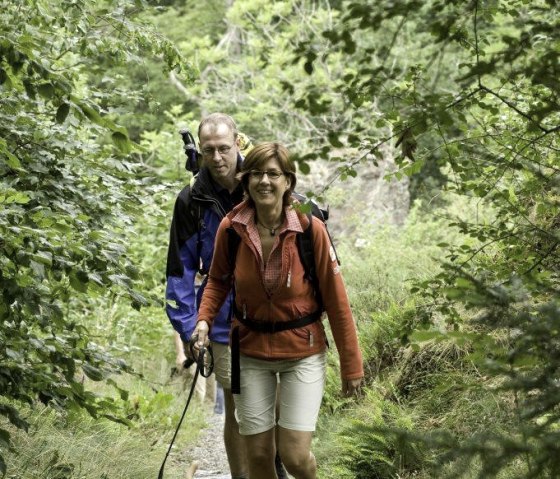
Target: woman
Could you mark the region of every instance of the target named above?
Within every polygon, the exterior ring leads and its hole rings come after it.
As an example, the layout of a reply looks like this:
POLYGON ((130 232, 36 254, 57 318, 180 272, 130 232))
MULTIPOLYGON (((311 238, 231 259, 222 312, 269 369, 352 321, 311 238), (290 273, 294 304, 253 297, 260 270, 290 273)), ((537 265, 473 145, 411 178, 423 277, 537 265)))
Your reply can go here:
POLYGON ((240 394, 234 397, 241 434, 244 438, 249 462, 250 479, 277 478, 274 466, 276 447, 288 472, 297 479, 312 479, 316 477, 316 462, 310 448, 320 406, 325 382, 327 344, 318 297, 327 313, 340 358, 343 395, 357 394, 363 375, 363 369, 356 331, 342 277, 325 226, 319 219, 312 217, 314 252, 320 295, 316 296, 311 282, 304 278, 304 270, 298 252, 295 236, 309 226, 309 217, 293 208, 292 193, 296 184, 295 168, 286 148, 277 143, 264 143, 255 147, 246 157, 239 175, 247 198, 224 218, 219 226, 209 280, 203 296, 195 331, 199 346, 205 344, 212 321, 233 284, 236 292, 236 308, 230 341, 234 352, 237 341, 240 351, 240 394), (241 239, 233 266, 229 254, 228 228, 233 228, 241 239), (275 409, 278 387, 279 419, 276 428, 275 409), (291 321, 301 325, 293 329, 282 329, 291 321))

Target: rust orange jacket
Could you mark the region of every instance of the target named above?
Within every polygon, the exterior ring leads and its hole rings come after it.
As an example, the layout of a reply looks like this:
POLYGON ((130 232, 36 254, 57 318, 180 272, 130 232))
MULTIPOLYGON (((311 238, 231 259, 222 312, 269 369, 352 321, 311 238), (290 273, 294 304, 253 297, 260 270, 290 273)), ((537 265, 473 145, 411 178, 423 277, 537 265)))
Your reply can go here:
MULTIPOLYGON (((236 305, 239 311, 245 311, 248 318, 257 321, 287 321, 313 314, 319 308, 311 282, 304 278, 305 272, 298 253, 295 231, 286 230, 280 234, 282 261, 279 286, 269 294, 264 288, 258 255, 253 249, 244 224, 236 223, 235 216, 243 208, 249 208, 246 202, 242 202, 223 219, 218 229, 211 268, 199 311, 198 320, 207 322, 211 326, 234 281, 236 305), (232 282, 229 260, 227 229, 232 226, 241 238, 237 253, 232 282)), ((340 358, 341 376, 345 380, 363 378, 363 364, 355 326, 342 276, 324 224, 318 218, 312 217, 314 250, 318 281, 329 322, 340 358)), ((235 319, 232 326, 239 326, 240 352, 247 356, 266 360, 303 358, 324 351, 328 345, 322 321, 317 321, 305 327, 273 333, 263 333, 252 331, 235 319)), ((307 216, 297 212, 303 230, 309 226, 309 220, 307 216)))

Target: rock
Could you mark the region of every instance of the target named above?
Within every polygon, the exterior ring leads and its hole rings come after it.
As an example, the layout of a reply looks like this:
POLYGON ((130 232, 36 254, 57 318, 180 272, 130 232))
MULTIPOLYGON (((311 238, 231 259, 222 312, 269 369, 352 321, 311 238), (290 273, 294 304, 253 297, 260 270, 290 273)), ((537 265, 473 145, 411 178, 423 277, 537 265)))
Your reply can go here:
POLYGON ((324 160, 317 160, 310 163, 311 171, 308 175, 298 174, 297 191, 304 194, 309 190, 319 195, 326 186, 330 185, 324 195, 325 203, 320 203, 321 207, 329 207, 330 214, 328 224, 333 237, 338 238, 355 234, 357 227, 365 224, 374 227, 389 224, 402 224, 407 217, 410 201, 408 189, 409 181, 407 175, 398 181, 396 178, 386 179, 386 175, 395 172, 398 168, 390 151, 385 151, 383 157, 376 166, 372 157, 363 159, 354 167, 359 174, 355 177, 348 176, 346 180, 336 179, 337 168, 344 164, 337 162, 331 162, 324 160))

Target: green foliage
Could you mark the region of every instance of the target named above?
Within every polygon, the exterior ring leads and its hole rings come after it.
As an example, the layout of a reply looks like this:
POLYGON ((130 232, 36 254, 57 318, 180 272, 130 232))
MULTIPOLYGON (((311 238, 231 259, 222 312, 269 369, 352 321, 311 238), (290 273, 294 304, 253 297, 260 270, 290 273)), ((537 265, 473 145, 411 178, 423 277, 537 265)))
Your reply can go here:
MULTIPOLYGON (((401 150, 399 175, 421 173, 425 165, 437 165, 447 176, 446 188, 479 201, 492 214, 468 219, 457 219, 450 222, 465 238, 457 244, 447 244, 441 271, 411 288, 422 304, 408 331, 431 326, 433 335, 443 334, 453 342, 471 343, 477 367, 499 384, 501 397, 515 396, 516 402, 512 406, 519 418, 510 434, 482 432, 469 441, 459 434, 454 443, 448 435, 442 444, 454 444, 452 455, 458 462, 456 471, 469 460, 478 464, 477 477, 494 477, 515 463, 524 462, 523 477, 553 477, 559 475, 557 432, 555 426, 560 399, 556 385, 560 367, 556 324, 559 320, 558 285, 559 146, 560 114, 558 91, 559 66, 558 59, 559 24, 556 1, 439 2, 411 2, 350 2, 341 11, 341 21, 337 29, 325 29, 322 36, 330 42, 326 50, 322 39, 303 40, 295 50, 294 60, 304 62, 304 70, 314 78, 316 67, 343 54, 356 71, 337 86, 356 116, 366 115, 368 103, 377 103, 381 116, 380 131, 360 140, 365 150, 368 144, 376 148, 395 139, 401 150)), ((329 136, 334 140, 348 136, 350 131, 339 127, 329 136)), ((315 115, 320 105, 305 103, 298 105, 315 115)), ((451 457, 442 454, 442 464, 451 457)), ((308 96, 316 93, 308 87, 308 96)))
POLYGON ((415 419, 408 415, 406 411, 393 402, 386 400, 380 392, 369 389, 362 401, 363 405, 356 409, 351 409, 351 414, 341 415, 337 414, 336 418, 329 417, 321 420, 319 431, 319 435, 323 435, 327 430, 334 431, 335 444, 325 443, 325 437, 321 440, 322 446, 318 458, 322 468, 326 468, 329 473, 341 478, 373 478, 406 477, 399 474, 416 470, 422 463, 421 454, 417 445, 407 441, 397 435, 386 432, 392 428, 404 431, 411 431, 415 426, 415 419))
MULTIPOLYGON (((490 338, 476 324, 457 331, 446 331, 444 313, 434 315, 435 327, 425 313, 423 298, 411 296, 407 290, 417 279, 429 280, 441 272, 440 258, 449 245, 461 245, 465 239, 458 229, 447 224, 449 218, 456 217, 465 220, 494 218, 491 210, 470 211, 476 202, 454 194, 445 193, 441 200, 441 205, 428 213, 424 204, 417 200, 403 228, 381 228, 369 232, 363 227, 357 231, 358 238, 368 238, 357 246, 347 239, 337 248, 342 256, 346 283, 358 325, 366 372, 365 394, 358 403, 341 398, 337 394, 339 385, 335 360, 327 378, 327 389, 318 431, 317 454, 324 478, 334 475, 338 477, 409 477, 422 478, 443 477, 462 470, 466 477, 478 477, 486 466, 475 454, 469 462, 459 452, 482 440, 488 449, 494 449, 489 438, 507 437, 519 424, 512 395, 502 390, 503 382, 487 372, 484 365, 489 352, 505 351, 508 343, 503 334, 490 338), (343 454, 337 451, 342 443, 344 447, 343 454), (487 341, 482 351, 482 338, 487 341)), ((517 458, 504 465, 504 474, 495 477, 513 477, 508 474, 527 471, 517 458)))
MULTIPOLYGON (((341 246, 343 265, 366 356, 368 388, 382 390, 381 397, 369 390, 363 405, 382 410, 395 430, 378 430, 379 417, 358 412, 358 421, 345 432, 345 450, 372 475, 443 477, 468 469, 468 477, 552 477, 558 474, 558 242, 559 190, 558 3, 551 0, 450 1, 280 1, 192 2, 0 0, 0 280, 0 414, 12 425, 0 425, 2 452, 28 424, 23 404, 43 401, 71 412, 84 407, 94 416, 128 417, 149 427, 148 416, 162 420, 171 398, 165 393, 138 393, 133 386, 114 379, 113 373, 130 370, 125 358, 144 373, 144 357, 160 354, 169 332, 161 304, 168 221, 174 195, 185 180, 178 126, 195 127, 202 112, 222 110, 235 116, 242 130, 255 140, 278 139, 294 150, 301 172, 308 172, 315 157, 332 157, 340 179, 359 175, 362 164, 399 148, 397 177, 410 176, 412 193, 420 199, 403 230, 357 231, 358 237, 341 246), (148 25, 151 20, 180 45, 178 50, 148 25), (440 429, 433 435, 410 434, 434 427, 440 429), (396 406, 406 420, 399 424, 396 406)), ((324 407, 338 418, 354 414, 353 403, 339 397, 336 358, 332 356, 324 407)), ((64 475, 75 462, 53 452, 43 464, 64 475)), ((338 464, 321 457, 341 477, 353 477, 352 463, 338 464)))
MULTIPOLYGON (((2 249, 0 260, 0 286, 2 298, 0 305, 0 390, 3 398, 0 411, 15 427, 26 428, 26 421, 17 413, 21 403, 33 404, 38 400, 68 411, 83 407, 94 417, 107 417, 120 421, 117 404, 110 396, 102 397, 83 386, 82 374, 94 381, 106 379, 110 374, 130 370, 124 361, 112 357, 91 338, 84 320, 68 315, 68 308, 80 309, 80 301, 85 295, 96 296, 109 290, 123 291, 135 307, 146 304, 146 299, 133 290, 133 267, 127 259, 123 234, 130 226, 129 213, 134 209, 140 182, 135 178, 136 166, 124 156, 133 148, 125 129, 114 120, 111 89, 87 84, 89 73, 101 59, 114 64, 137 61, 142 54, 161 56, 169 68, 183 69, 186 65, 172 44, 133 19, 141 2, 60 2, 28 0, 20 2, 1 1, 0 18, 3 33, 0 39, 0 152, 2 159, 0 166, 0 234, 2 249)), ((9 442, 9 434, 2 428, 3 442, 9 442)))

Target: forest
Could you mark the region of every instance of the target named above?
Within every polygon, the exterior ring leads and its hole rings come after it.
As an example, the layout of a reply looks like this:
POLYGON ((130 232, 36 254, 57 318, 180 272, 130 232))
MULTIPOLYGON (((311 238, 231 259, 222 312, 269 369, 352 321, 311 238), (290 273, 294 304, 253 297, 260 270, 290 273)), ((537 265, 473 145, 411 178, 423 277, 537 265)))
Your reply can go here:
MULTIPOLYGON (((370 479, 485 478, 560 478, 560 15, 557 0, 159 0, 0 0, 0 477, 12 479, 155 478, 186 401, 169 378, 175 362, 171 327, 165 313, 165 265, 171 215, 176 195, 192 176, 185 170, 180 127, 195 132, 201 117, 216 110, 231 115, 253 143, 276 140, 288 146, 297 164, 301 193, 332 210, 329 219, 358 330, 367 375, 360 398, 341 398, 336 351, 330 351, 326 390, 313 446, 320 478, 370 479)), ((196 442, 207 421, 202 405, 195 405, 185 420, 166 470, 166 478, 185 478, 180 452, 196 442)))

